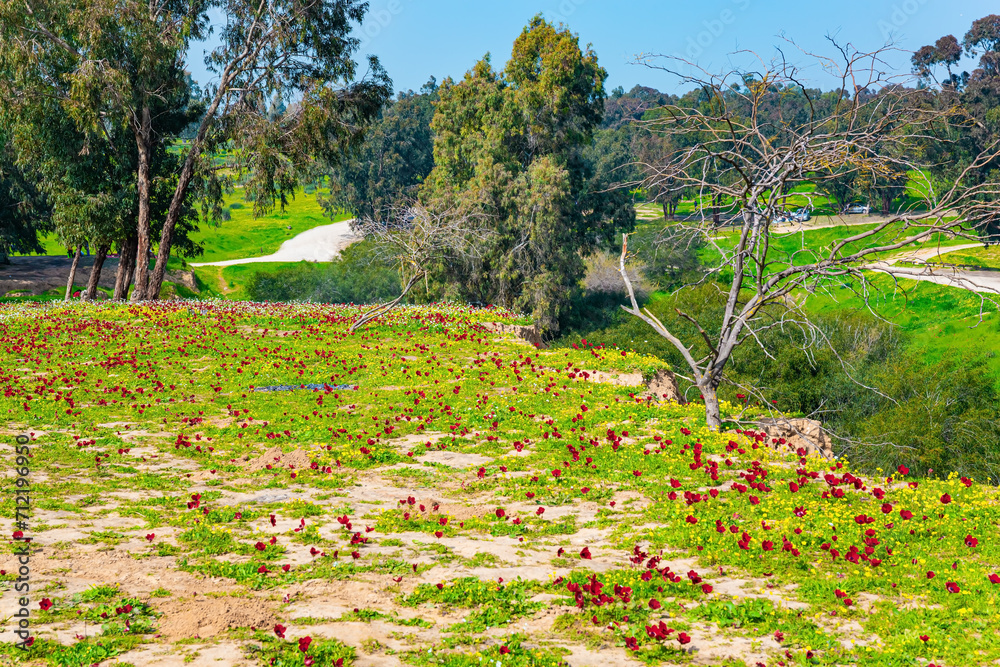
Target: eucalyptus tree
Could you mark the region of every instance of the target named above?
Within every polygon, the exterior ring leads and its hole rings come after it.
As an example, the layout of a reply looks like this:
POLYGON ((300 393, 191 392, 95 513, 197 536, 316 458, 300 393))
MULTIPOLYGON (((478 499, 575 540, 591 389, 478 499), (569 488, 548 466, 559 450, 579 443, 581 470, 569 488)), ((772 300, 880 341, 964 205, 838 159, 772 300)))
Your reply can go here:
POLYGON ((528 310, 545 330, 558 330, 560 316, 584 274, 583 256, 621 230, 630 230, 636 217, 627 194, 601 183, 585 153, 604 114, 606 74, 592 49, 581 49, 577 37, 567 29, 553 26, 536 16, 515 40, 511 58, 502 72, 494 68, 488 55, 459 81, 446 80, 441 86, 433 120, 435 165, 420 193, 421 202, 434 214, 453 214, 488 229, 481 252, 441 262, 433 273, 443 296, 528 310))
MULTIPOLYGON (((81 129, 109 137, 125 127, 136 149, 137 238, 134 300, 158 298, 177 231, 190 207, 189 198, 199 179, 213 179, 216 171, 212 154, 224 145, 235 158, 232 167, 242 176, 256 213, 264 212, 293 193, 297 178, 320 158, 332 163, 346 147, 359 142, 365 126, 389 96, 391 83, 375 57, 368 58, 369 76, 355 82, 357 39, 351 36, 352 24, 363 20, 368 4, 359 0, 275 1, 264 3, 241 0, 168 0, 150 3, 133 0, 0 0, 0 62, 7 92, 59 99, 81 129), (153 243, 153 166, 155 155, 197 118, 197 128, 170 178, 174 187, 160 227, 155 266, 150 276, 146 260, 153 243), (210 11, 224 15, 219 46, 206 59, 216 78, 206 88, 203 100, 193 99, 185 65, 191 42, 208 36, 210 11), (292 102, 284 114, 268 114, 268 102, 292 102)), ((204 187, 202 193, 219 193, 217 188, 204 187)))
POLYGON ((43 192, 39 190, 36 183, 16 164, 13 149, 8 139, 0 132, 0 264, 8 264, 10 255, 15 253, 38 252, 42 250, 39 240, 39 231, 49 231, 49 208, 43 192))
POLYGON ((216 0, 213 4, 227 17, 220 34, 221 44, 206 60, 217 78, 206 87, 206 107, 177 174, 177 184, 164 221, 147 298, 155 298, 163 281, 176 226, 182 215, 185 198, 206 154, 223 145, 232 150, 234 170, 241 176, 255 212, 260 215, 292 195, 299 179, 324 164, 336 164, 349 149, 361 144, 366 129, 392 94, 391 81, 375 56, 368 56, 365 77, 357 78, 358 66, 354 58, 361 41, 351 34, 353 24, 362 23, 369 5, 358 0, 320 0, 304 3, 294 0, 273 0, 267 3, 245 0, 216 0), (268 114, 269 106, 274 100, 290 103, 284 114, 268 114))
POLYGON ((431 126, 437 94, 437 85, 433 78, 418 92, 400 93, 395 100, 386 105, 367 134, 363 144, 346 159, 333 166, 330 181, 330 196, 320 200, 329 215, 342 210, 348 210, 358 220, 380 219, 386 221, 416 196, 417 191, 433 167, 433 134, 431 126))

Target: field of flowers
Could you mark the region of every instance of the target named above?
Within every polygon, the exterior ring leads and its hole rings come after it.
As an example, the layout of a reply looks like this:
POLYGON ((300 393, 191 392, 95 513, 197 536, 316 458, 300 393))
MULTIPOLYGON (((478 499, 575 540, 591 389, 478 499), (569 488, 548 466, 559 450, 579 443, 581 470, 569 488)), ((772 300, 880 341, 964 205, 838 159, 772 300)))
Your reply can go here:
POLYGON ((357 307, 170 302, 151 305, 94 304, 0 306, 0 447, 5 465, 0 506, 7 535, 0 561, 0 665, 443 665, 450 667, 557 665, 760 665, 959 666, 1000 664, 1000 501, 996 488, 966 478, 931 479, 904 469, 863 476, 846 461, 829 461, 744 429, 713 433, 704 428, 703 407, 656 400, 639 387, 612 382, 619 374, 640 372, 648 378, 664 365, 656 359, 610 349, 540 350, 489 325, 525 323, 505 310, 449 307, 405 308, 365 332, 346 333, 357 307), (16 522, 15 491, 19 473, 30 481, 32 513, 27 523, 16 522), (30 593, 17 592, 20 551, 30 537, 30 593), (20 598, 28 597, 30 640, 17 637, 20 598), (30 457, 17 461, 15 437, 30 437, 30 457))

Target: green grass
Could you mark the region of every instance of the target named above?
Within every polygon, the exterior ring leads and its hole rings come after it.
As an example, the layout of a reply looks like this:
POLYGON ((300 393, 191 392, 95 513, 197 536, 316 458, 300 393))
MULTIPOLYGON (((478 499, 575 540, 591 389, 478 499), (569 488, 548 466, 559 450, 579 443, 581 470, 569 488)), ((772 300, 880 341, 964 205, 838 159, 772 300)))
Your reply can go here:
POLYGON ((1000 247, 996 246, 992 246, 987 248, 982 248, 957 251, 929 260, 932 263, 937 263, 949 265, 981 267, 991 269, 1000 269, 1000 247))
MULTIPOLYGON (((192 239, 204 247, 204 254, 191 261, 198 262, 211 262, 267 255, 277 251, 283 242, 309 229, 349 219, 350 215, 340 214, 331 219, 325 215, 314 194, 306 194, 302 189, 298 190, 283 212, 278 208, 259 218, 254 218, 252 202, 244 201, 242 189, 238 189, 224 197, 224 206, 229 209, 231 219, 219 223, 218 227, 209 222, 200 222, 198 231, 191 235, 192 239)), ((48 234, 39 239, 46 255, 66 255, 67 249, 55 234, 48 234)), ((172 257, 168 267, 172 269, 183 268, 184 263, 178 258, 172 257)))
POLYGON ((278 250, 283 242, 307 230, 351 218, 345 213, 331 219, 325 215, 314 194, 307 194, 299 190, 283 212, 278 208, 259 218, 254 218, 252 203, 243 200, 243 191, 239 189, 225 197, 225 206, 229 207, 231 219, 220 223, 219 228, 207 223, 201 224, 198 232, 192 235, 192 239, 204 246, 204 255, 193 261, 200 262, 212 262, 268 255, 278 250))
MULTIPOLYGON (((772 234, 769 255, 775 263, 771 270, 779 270, 791 262, 798 265, 816 261, 830 252, 835 244, 843 240, 876 228, 878 223, 859 225, 841 225, 784 234, 772 234)), ((921 230, 912 228, 903 233, 901 224, 895 224, 863 241, 850 243, 841 250, 842 255, 857 251, 867 247, 897 243, 906 237, 916 235, 921 230)), ((943 234, 936 234, 924 242, 913 244, 903 249, 872 256, 866 261, 873 261, 879 258, 892 256, 911 249, 968 244, 969 239, 949 238, 943 234)), ((737 231, 723 231, 718 234, 717 241, 722 248, 732 248, 738 239, 737 231)), ((710 247, 703 252, 702 261, 710 266, 719 256, 710 247)), ((829 224, 825 219, 816 219, 816 224, 829 224)))
MULTIPOLYGON (((898 290, 890 277, 877 275, 868 277, 877 292, 871 302, 876 313, 893 323, 908 334, 911 348, 929 363, 934 363, 950 356, 968 360, 985 355, 990 369, 1000 385, 1000 357, 995 351, 1000 349, 1000 320, 997 316, 997 307, 989 301, 985 301, 977 294, 960 289, 924 281, 900 280, 898 290)), ((866 308, 863 299, 846 287, 833 290, 833 295, 816 294, 809 297, 805 308, 815 313, 847 312, 866 308)))
POLYGON ((298 262, 274 263, 265 262, 223 267, 211 266, 193 267, 202 297, 216 297, 231 300, 245 300, 249 298, 245 289, 249 279, 254 273, 280 270, 280 269, 297 266, 298 262))

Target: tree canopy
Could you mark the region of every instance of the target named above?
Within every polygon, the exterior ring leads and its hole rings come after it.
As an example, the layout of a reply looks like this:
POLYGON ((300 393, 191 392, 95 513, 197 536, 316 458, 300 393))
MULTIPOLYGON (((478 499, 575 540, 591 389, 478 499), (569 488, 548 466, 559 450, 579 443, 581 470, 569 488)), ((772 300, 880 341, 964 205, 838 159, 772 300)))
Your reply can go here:
POLYGON ((446 80, 441 87, 432 126, 435 133, 434 168, 421 191, 421 198, 432 211, 451 211, 480 220, 492 231, 475 262, 456 258, 437 267, 436 275, 446 296, 528 310, 545 329, 558 330, 559 317, 584 273, 583 258, 602 239, 611 239, 616 231, 631 229, 635 215, 623 192, 607 189, 585 154, 604 115, 606 72, 591 49, 582 50, 575 35, 536 16, 514 42, 511 58, 503 71, 496 71, 488 55, 459 81, 446 80))

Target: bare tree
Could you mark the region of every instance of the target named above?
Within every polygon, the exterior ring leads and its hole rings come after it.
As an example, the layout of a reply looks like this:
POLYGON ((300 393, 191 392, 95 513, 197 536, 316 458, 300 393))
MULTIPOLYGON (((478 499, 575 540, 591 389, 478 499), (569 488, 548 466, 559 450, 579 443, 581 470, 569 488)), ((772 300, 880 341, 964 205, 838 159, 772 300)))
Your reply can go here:
POLYGON ((393 310, 421 279, 426 279, 435 264, 460 257, 467 259, 476 257, 489 231, 477 223, 477 217, 452 209, 436 214, 417 204, 395 206, 387 220, 363 219, 353 223, 354 230, 376 244, 378 256, 398 262, 402 287, 400 295, 393 300, 372 308, 352 323, 349 331, 353 332, 393 310))
MULTIPOLYGON (((919 279, 930 269, 901 266, 893 260, 896 253, 947 237, 977 238, 977 230, 1000 217, 1000 183, 969 184, 968 175, 1000 154, 994 145, 948 182, 932 182, 920 168, 921 143, 939 140, 933 131, 951 120, 953 109, 937 109, 927 91, 907 87, 882 69, 885 49, 867 53, 837 45, 838 59, 802 53, 839 77, 839 90, 819 96, 800 81, 800 70, 781 54, 769 63, 757 58, 761 71, 734 71, 716 76, 676 58, 656 57, 644 59, 645 65, 670 72, 701 89, 701 104, 687 106, 669 105, 655 122, 655 132, 687 147, 644 165, 648 187, 683 187, 731 214, 734 230, 720 233, 714 221, 704 219, 680 223, 701 235, 717 256, 702 280, 719 280, 725 303, 720 321, 706 322, 678 309, 676 315, 692 324, 699 334, 695 340, 683 340, 647 309, 639 308, 626 268, 628 237, 624 239, 619 269, 632 303, 622 308, 645 321, 680 352, 693 374, 692 380, 705 399, 707 424, 714 429, 722 427, 717 392, 734 349, 749 339, 760 343, 763 332, 793 322, 798 327, 812 327, 804 311, 795 305, 795 296, 849 284, 867 301, 878 289, 872 278, 875 273, 919 279), (775 245, 776 235, 789 229, 775 228, 775 219, 789 208, 797 186, 814 183, 821 191, 825 179, 850 173, 880 176, 902 170, 914 174, 922 201, 818 249, 804 245, 788 252, 775 245), (806 105, 795 119, 782 117, 783 99, 794 94, 806 105), (692 68, 696 75, 679 74, 680 68, 692 68)), ((952 284, 971 288, 970 281, 955 275, 952 284)))

